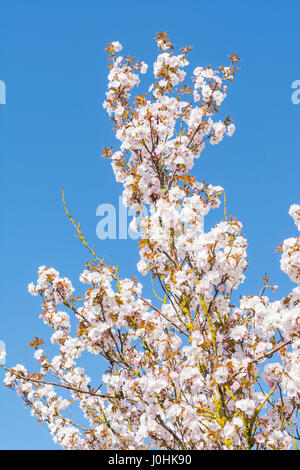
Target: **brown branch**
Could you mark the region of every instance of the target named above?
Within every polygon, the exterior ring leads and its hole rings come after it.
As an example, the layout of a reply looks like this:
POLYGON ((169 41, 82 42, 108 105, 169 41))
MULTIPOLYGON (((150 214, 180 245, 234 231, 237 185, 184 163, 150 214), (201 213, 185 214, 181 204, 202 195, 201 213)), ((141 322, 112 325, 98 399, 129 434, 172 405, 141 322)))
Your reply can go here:
POLYGON ((179 446, 181 450, 185 450, 185 446, 183 442, 181 440, 172 429, 167 426, 162 420, 160 416, 156 416, 156 419, 159 424, 171 434, 179 446))
POLYGON ((265 353, 257 358, 252 359, 248 364, 248 365, 243 367, 237 372, 232 376, 229 378, 231 379, 235 378, 237 375, 243 372, 243 370, 247 368, 249 364, 250 364, 262 361, 263 359, 271 357, 274 353, 286 346, 287 346, 292 343, 292 340, 289 340, 277 346, 270 351, 266 353, 265 353))
POLYGON ((69 385, 60 384, 55 382, 51 382, 45 381, 38 379, 33 379, 35 378, 21 376, 20 373, 8 368, 1 364, 0 363, 0 367, 15 375, 17 379, 36 383, 40 384, 49 385, 60 387, 69 390, 73 391, 78 393, 87 394, 100 398, 108 398, 115 399, 119 397, 106 395, 101 394, 97 394, 92 391, 84 391, 80 389, 73 387, 69 385))

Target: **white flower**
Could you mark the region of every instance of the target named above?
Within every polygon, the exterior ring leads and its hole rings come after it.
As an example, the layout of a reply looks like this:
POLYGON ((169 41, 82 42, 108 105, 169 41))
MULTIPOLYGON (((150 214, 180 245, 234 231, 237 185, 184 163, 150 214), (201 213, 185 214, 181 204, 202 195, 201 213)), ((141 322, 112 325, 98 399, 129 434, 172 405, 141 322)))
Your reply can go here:
POLYGON ((236 341, 242 340, 247 331, 247 329, 245 325, 237 325, 231 330, 230 335, 231 338, 236 341))
POLYGON ((217 106, 220 106, 224 99, 226 95, 221 92, 218 90, 213 92, 213 97, 216 102, 217 106))
POLYGON ((218 368, 215 373, 214 376, 217 382, 217 383, 221 384, 226 382, 228 377, 228 370, 223 366, 222 366, 218 368))
POLYGON ((142 62, 141 64, 141 68, 140 70, 141 74, 145 74, 147 72, 148 66, 146 63, 142 62))
POLYGON ((36 287, 32 281, 28 286, 28 291, 31 295, 36 296, 38 295, 38 292, 36 287))
POLYGON ((133 232, 137 233, 138 231, 137 221, 136 217, 133 217, 133 218, 130 223, 129 226, 129 227, 133 232))
POLYGON ((147 273, 147 265, 144 260, 140 260, 137 264, 137 268, 138 270, 142 275, 146 275, 147 273))
POLYGON ((236 129, 235 125, 232 123, 230 124, 229 124, 227 128, 227 132, 228 136, 232 136, 234 133, 236 129))
POLYGON ((0 350, 0 363, 5 363, 6 358, 6 354, 5 350, 1 349, 0 350))
POLYGON ((42 356, 44 351, 41 349, 37 349, 34 354, 34 358, 37 360, 40 360, 42 356))
POLYGON ((224 436, 226 439, 230 439, 235 433, 236 432, 235 428, 231 423, 227 422, 224 427, 223 430, 224 436))
POLYGON ((123 48, 119 41, 115 41, 110 44, 113 46, 115 52, 118 52, 122 50, 123 48))
POLYGON ((300 229, 300 205, 296 204, 292 204, 289 210, 289 214, 293 219, 299 231, 300 229))
POLYGON ((246 413, 249 417, 252 416, 256 408, 254 400, 250 399, 242 399, 235 402, 236 408, 240 409, 246 413))

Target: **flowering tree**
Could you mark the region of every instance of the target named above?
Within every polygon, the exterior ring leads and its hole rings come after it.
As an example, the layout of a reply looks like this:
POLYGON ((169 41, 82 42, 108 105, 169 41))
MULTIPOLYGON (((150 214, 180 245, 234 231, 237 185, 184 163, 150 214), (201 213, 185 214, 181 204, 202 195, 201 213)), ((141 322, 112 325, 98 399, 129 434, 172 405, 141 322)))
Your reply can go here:
MULTIPOLYGON (((195 67, 190 88, 184 84, 189 46, 176 55, 167 35, 160 32, 156 38, 160 52, 154 64, 155 82, 146 94, 131 98, 130 91, 140 83, 139 73, 147 73, 147 64, 117 54, 123 49, 118 41, 108 44, 109 61, 108 90, 104 107, 111 117, 117 137, 121 142, 120 150, 104 149, 104 156, 110 157, 116 180, 124 185, 123 203, 137 212, 131 227, 141 231, 139 273, 151 276, 156 301, 144 298, 141 285, 136 278, 120 279, 117 267, 107 266, 90 247, 66 208, 67 213, 93 258, 79 278, 88 286, 84 299, 73 297, 73 285, 53 268, 39 267, 37 284, 29 284, 29 292, 42 298, 42 319, 53 331, 51 341, 60 351, 53 359, 49 358, 39 337, 31 343, 35 350, 34 356, 40 366, 39 373, 29 373, 22 364, 6 370, 5 385, 16 390, 40 421, 47 424, 55 442, 66 449, 282 449, 297 448, 297 417, 300 401, 300 237, 286 239, 279 249, 282 253, 281 268, 297 285, 287 297, 273 303, 264 293, 270 287, 268 277, 259 296, 242 296, 237 307, 233 303, 232 294, 244 280, 247 265, 246 252, 247 243, 241 232, 242 222, 227 216, 207 232, 203 231, 202 218, 221 204, 224 191, 222 187, 199 182, 190 174, 195 158, 199 157, 207 142, 216 146, 226 135, 231 136, 236 128, 228 116, 224 121, 214 120, 227 91, 226 83, 233 80, 240 59, 236 55, 230 56, 230 64, 216 69, 195 67), (102 356, 107 363, 107 369, 102 377, 103 387, 94 386, 83 368, 76 365, 83 351, 102 356), (78 404, 88 424, 76 423, 67 410, 74 401, 78 404), (71 335, 71 316, 77 319, 77 334, 71 335), (151 211, 144 216, 144 207, 151 211)), ((292 205, 289 212, 300 230, 300 205, 292 205)))

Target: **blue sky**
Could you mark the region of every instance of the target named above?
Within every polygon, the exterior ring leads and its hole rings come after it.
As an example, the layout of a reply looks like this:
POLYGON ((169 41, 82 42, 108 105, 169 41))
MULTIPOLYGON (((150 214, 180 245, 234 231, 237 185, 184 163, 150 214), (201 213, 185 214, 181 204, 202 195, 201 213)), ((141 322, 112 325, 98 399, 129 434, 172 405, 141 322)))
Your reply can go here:
MULTIPOLYGON (((78 241, 66 218, 61 201, 61 191, 64 186, 69 207, 74 217, 78 218, 100 258, 104 256, 108 264, 118 264, 123 277, 135 274, 138 257, 134 240, 99 240, 96 236, 96 209, 100 203, 117 204, 121 186, 115 182, 109 162, 100 158, 103 147, 115 143, 108 117, 102 108, 107 78, 105 44, 119 39, 128 54, 137 56, 151 65, 156 53, 153 37, 157 31, 167 31, 178 46, 193 45, 190 65, 216 66, 226 63, 228 54, 236 51, 242 59, 240 70, 223 104, 224 117, 229 113, 237 127, 236 135, 217 146, 207 146, 195 168, 194 174, 200 179, 226 188, 227 211, 244 222, 243 232, 249 242, 248 254, 249 262, 248 277, 240 292, 256 295, 260 290, 265 272, 271 275, 271 280, 280 286, 273 300, 286 295, 294 286, 280 270, 279 255, 273 251, 283 239, 298 234, 288 212, 291 203, 300 203, 299 179, 300 105, 291 104, 292 82, 300 79, 299 46, 299 1, 216 1, 189 0, 139 1, 53 0, 49 2, 37 0, 0 0, 0 79, 6 82, 6 105, 0 105, 0 164, 1 262, 0 339, 6 343, 8 364, 24 363, 28 368, 35 369, 31 350, 27 345, 35 335, 48 339, 48 331, 38 318, 40 301, 27 293, 27 284, 36 279, 37 268, 41 265, 53 266, 79 286, 78 278, 89 255, 78 241)), ((47 429, 36 422, 15 394, 0 387, 0 449, 55 449, 47 429)))

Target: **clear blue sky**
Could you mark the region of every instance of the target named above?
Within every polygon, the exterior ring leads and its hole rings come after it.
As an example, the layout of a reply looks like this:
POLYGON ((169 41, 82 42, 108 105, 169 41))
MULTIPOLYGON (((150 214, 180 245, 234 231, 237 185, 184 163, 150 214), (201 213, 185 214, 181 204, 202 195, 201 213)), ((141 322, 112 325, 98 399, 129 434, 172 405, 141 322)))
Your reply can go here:
MULTIPOLYGON (((247 280, 240 292, 258 295, 264 273, 270 274, 273 283, 281 286, 273 300, 287 294, 293 285, 279 269, 279 255, 273 251, 284 238, 296 235, 296 228, 287 212, 291 203, 300 203, 299 176, 300 106, 291 103, 291 83, 300 78, 299 46, 300 40, 299 26, 300 0, 280 1, 222 1, 134 0, 106 2, 99 0, 50 0, 0 0, 0 80, 5 81, 7 89, 6 104, 0 105, 1 195, 1 263, 0 340, 6 341, 8 365, 22 363, 34 370, 32 351, 27 345, 35 335, 48 339, 48 331, 38 318, 40 307, 39 300, 27 293, 28 282, 35 281, 37 268, 41 265, 53 266, 79 286, 78 278, 89 255, 77 240, 65 216, 61 200, 61 190, 64 186, 71 212, 80 222, 99 255, 111 264, 118 264, 123 277, 135 274, 137 255, 136 243, 132 240, 100 241, 96 236, 96 208, 101 203, 116 203, 122 186, 116 184, 109 163, 99 158, 103 147, 114 143, 110 122, 102 107, 107 78, 105 44, 119 39, 128 54, 137 56, 151 64, 157 51, 153 38, 157 31, 166 31, 179 47, 189 44, 194 47, 190 57, 191 65, 217 66, 226 62, 228 53, 236 51, 242 59, 240 71, 223 104, 224 116, 230 114, 237 126, 236 135, 215 147, 209 145, 196 166, 194 174, 201 179, 226 188, 228 211, 243 222, 245 235, 249 242, 249 267, 247 280)), ((46 427, 40 426, 14 393, 0 386, 0 449, 51 449, 55 447, 46 427)))

